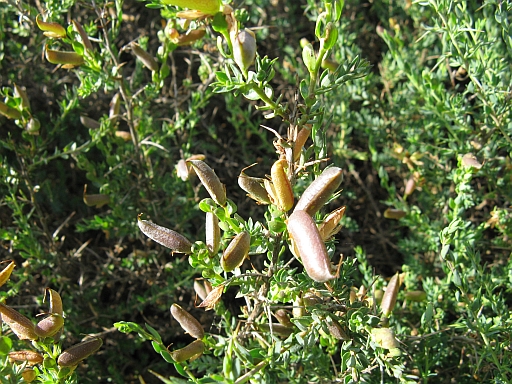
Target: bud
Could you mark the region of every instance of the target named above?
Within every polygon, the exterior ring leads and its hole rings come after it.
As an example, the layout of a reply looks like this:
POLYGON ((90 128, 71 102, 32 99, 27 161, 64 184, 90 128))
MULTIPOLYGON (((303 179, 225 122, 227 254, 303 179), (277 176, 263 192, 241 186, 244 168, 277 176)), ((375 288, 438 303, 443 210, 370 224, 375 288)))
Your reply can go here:
POLYGON ((219 0, 163 0, 163 4, 174 5, 183 8, 188 8, 193 10, 197 10, 205 14, 210 15, 214 15, 221 10, 222 2, 219 0))
POLYGON ((397 209, 389 208, 387 208, 384 212, 383 217, 389 219, 393 219, 398 220, 406 216, 407 213, 405 211, 397 209))
POLYGON ((206 215, 205 232, 206 230, 206 244, 211 257, 212 256, 216 255, 219 250, 220 244, 220 237, 221 237, 218 217, 212 212, 207 212, 206 215))
POLYGON ((315 71, 316 64, 316 55, 313 48, 312 44, 308 43, 304 45, 302 53, 303 62, 310 73, 315 71))
POLYGON ((41 20, 40 15, 36 15, 36 23, 40 30, 44 31, 44 35, 51 38, 62 38, 66 37, 66 30, 63 26, 58 23, 54 22, 46 22, 41 20))
POLYGON ((63 64, 66 68, 70 68, 84 64, 84 60, 82 56, 73 51, 58 51, 49 49, 47 45, 45 48, 45 54, 46 58, 50 63, 55 64, 63 64))
POLYGON ((1 303, 0 304, 0 308, 1 318, 11 329, 13 333, 17 335, 19 339, 24 340, 26 339, 31 340, 37 340, 38 337, 34 329, 35 327, 31 320, 24 316, 15 310, 1 303))
POLYGON ((274 196, 278 207, 281 211, 286 212, 290 210, 293 206, 294 200, 293 192, 291 184, 285 171, 285 166, 287 166, 287 160, 281 159, 276 161, 273 165, 271 169, 271 176, 272 182, 275 192, 274 196))
POLYGON ((343 176, 343 172, 341 168, 335 167, 331 167, 325 169, 308 187, 304 192, 298 202, 294 210, 300 210, 305 211, 312 216, 322 208, 332 196, 342 182, 343 176))
POLYGON ((60 367, 72 367, 77 365, 81 361, 88 357, 94 353, 99 350, 103 343, 101 338, 93 338, 82 342, 71 347, 62 352, 59 356, 57 362, 60 367))
POLYGON ((336 234, 341 230, 342 226, 340 222, 344 216, 346 208, 344 205, 329 214, 322 222, 319 227, 319 231, 321 238, 325 241, 329 239, 336 234))
POLYGON ((381 304, 382 314, 386 317, 391 313, 396 303, 400 285, 401 285, 398 271, 390 280, 383 295, 381 304))
POLYGON ((139 214, 138 219, 138 225, 140 230, 147 236, 154 241, 176 252, 188 254, 192 252, 192 243, 182 235, 170 229, 157 225, 151 221, 141 220, 139 214))
POLYGON ((64 319, 61 315, 55 314, 51 314, 43 319, 44 320, 39 321, 35 327, 35 332, 39 337, 43 338, 48 337, 52 337, 58 333, 62 328, 64 324, 64 319))
POLYGON ((173 304, 170 309, 172 315, 179 323, 182 328, 189 334, 197 339, 202 339, 204 336, 204 330, 202 326, 198 320, 180 306, 176 304, 173 304))
POLYGON ((183 362, 190 359, 195 359, 201 356, 205 348, 205 344, 200 340, 196 340, 183 348, 170 352, 171 357, 178 363, 183 362))
POLYGON ((11 261, 0 273, 0 286, 4 285, 9 279, 13 270, 15 266, 15 265, 14 261, 11 261))
POLYGON ((248 29, 243 29, 245 30, 239 31, 234 30, 230 32, 230 36, 232 44, 233 50, 233 57, 235 62, 238 66, 241 71, 246 75, 249 67, 253 64, 256 56, 256 38, 254 33, 248 29))
POLYGON ((311 217, 307 212, 299 210, 295 210, 289 218, 287 222, 287 227, 290 237, 294 242, 299 253, 305 269, 309 277, 318 282, 325 282, 336 277, 331 272, 331 265, 326 248, 315 223, 311 217))
POLYGON ((220 205, 223 206, 226 204, 226 192, 225 187, 220 181, 213 169, 209 167, 206 163, 201 160, 189 160, 188 162, 192 164, 193 167, 201 182, 208 192, 213 200, 220 205))
POLYGON ((247 256, 250 249, 250 234, 245 231, 241 231, 236 237, 232 239, 230 243, 224 252, 221 259, 221 266, 224 271, 230 272, 239 267, 247 256))
POLYGON ((27 133, 28 133, 31 135, 39 135, 40 125, 41 125, 39 120, 37 118, 33 117, 32 116, 26 125, 25 129, 27 133))
POLYGON ((244 172, 245 168, 246 169, 250 167, 245 167, 241 172, 238 178, 238 184, 243 190, 247 192, 247 196, 253 199, 259 204, 270 204, 270 200, 269 195, 263 184, 265 179, 252 177, 247 176, 244 172))
POLYGON ((13 362, 17 361, 22 362, 27 362, 27 365, 31 366, 39 364, 44 361, 43 360, 43 356, 39 353, 34 351, 28 350, 20 350, 22 351, 17 351, 9 352, 8 356, 10 361, 13 362))
POLYGON ((155 60, 150 54, 140 47, 141 46, 134 42, 133 41, 130 45, 130 47, 132 52, 144 65, 145 66, 152 71, 158 71, 159 69, 158 63, 155 60))

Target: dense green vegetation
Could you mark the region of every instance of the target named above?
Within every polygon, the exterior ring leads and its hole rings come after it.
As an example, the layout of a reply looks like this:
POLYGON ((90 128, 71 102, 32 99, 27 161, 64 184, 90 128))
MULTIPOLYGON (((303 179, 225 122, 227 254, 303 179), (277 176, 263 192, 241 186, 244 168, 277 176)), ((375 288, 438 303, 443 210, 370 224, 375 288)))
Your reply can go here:
POLYGON ((83 383, 114 382, 289 383, 374 382, 507 383, 512 381, 512 260, 512 2, 431 0, 419 1, 292 0, 207 1, 17 1, 0 1, 0 272, 0 310, 3 320, 0 342, 0 382, 83 383), (101 349, 78 363, 61 352, 86 337, 101 349), (62 298, 64 326, 59 333, 41 331, 41 321, 60 321, 58 296, 62 298), (12 351, 36 350, 44 361, 14 361, 12 351), (331 232, 314 225, 330 224, 329 212, 339 214, 331 232), (23 331, 17 330, 13 313, 26 315, 23 331), (324 192, 308 189, 315 179, 323 182, 324 192), (188 22, 176 4, 205 12, 188 12, 188 22), (214 289, 205 302, 200 297, 209 284, 214 289), (38 335, 21 340, 35 323, 38 335), (249 197, 239 184, 253 188, 249 197), (181 348, 194 349, 186 357, 181 348))

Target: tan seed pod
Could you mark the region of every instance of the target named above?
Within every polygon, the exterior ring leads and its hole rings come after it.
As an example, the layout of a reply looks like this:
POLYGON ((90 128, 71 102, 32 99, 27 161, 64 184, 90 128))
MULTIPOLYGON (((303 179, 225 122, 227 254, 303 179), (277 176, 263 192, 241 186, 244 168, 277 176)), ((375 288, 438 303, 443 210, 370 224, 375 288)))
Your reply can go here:
POLYGON ((320 176, 319 176, 309 185, 300 198, 294 210, 296 211, 300 210, 305 211, 312 216, 322 208, 332 196, 333 194, 341 184, 343 177, 343 172, 341 168, 335 167, 331 167, 325 169, 320 176))
POLYGON ((396 338, 393 330, 389 328, 373 328, 371 333, 373 340, 379 347, 392 350, 390 349, 398 348, 399 344, 396 338))
POLYGON ((393 219, 398 220, 406 216, 407 213, 405 211, 397 209, 389 208, 387 208, 384 212, 383 217, 389 219, 393 219))
POLYGON ((141 220, 139 214, 138 221, 139 229, 147 236, 154 241, 176 252, 188 254, 192 252, 192 243, 182 235, 170 229, 158 225, 150 221, 145 220, 141 220))
POLYGON ((271 176, 272 182, 275 192, 274 196, 278 207, 281 211, 286 212, 292 208, 294 203, 294 199, 292 187, 285 170, 285 167, 287 167, 288 163, 286 159, 281 159, 276 161, 273 165, 271 169, 271 176))
POLYGON ((139 44, 132 42, 130 45, 131 50, 134 55, 150 70, 155 72, 159 70, 159 68, 158 64, 152 56, 142 48, 141 48, 139 44))
POLYGON ((411 195, 414 191, 416 187, 416 183, 413 177, 412 177, 408 179, 405 186, 404 196, 408 196, 411 195))
POLYGON ((64 319, 61 315, 55 314, 51 314, 40 321, 39 321, 35 327, 35 332, 38 336, 42 338, 55 336, 62 328, 64 324, 64 319))
POLYGON ((331 265, 326 248, 315 223, 311 217, 307 212, 299 210, 295 210, 289 218, 287 222, 287 226, 289 234, 295 244, 300 256, 305 269, 309 277, 318 282, 325 282, 337 277, 331 273, 331 265))
POLYGON ((52 38, 62 38, 66 37, 66 30, 63 26, 58 23, 54 22, 46 22, 42 20, 41 21, 40 15, 36 15, 36 23, 39 28, 39 29, 43 31, 45 36, 52 38))
POLYGON ((197 339, 202 339, 204 336, 204 330, 202 326, 198 320, 180 306, 176 304, 173 304, 170 309, 172 315, 179 323, 182 328, 193 337, 197 339))
POLYGON ((195 292, 200 299, 203 300, 207 297, 207 295, 205 287, 203 286, 199 280, 194 280, 193 286, 195 292))
POLYGON ((248 196, 260 204, 270 204, 270 198, 268 193, 264 186, 264 179, 247 176, 243 171, 249 167, 245 167, 241 172, 238 178, 238 183, 241 188, 246 191, 248 196))
POLYGON ((58 358, 57 362, 60 367, 72 367, 77 365, 81 361, 85 359, 96 352, 100 349, 103 343, 102 338, 92 338, 72 346, 61 353, 58 358))
POLYGON ((293 328, 294 326, 290 319, 290 317, 287 311, 283 309, 278 309, 280 310, 275 311, 274 315, 281 325, 282 325, 288 328, 293 328))
POLYGON ((189 31, 188 33, 179 35, 176 40, 177 45, 180 46, 184 46, 189 45, 198 40, 199 40, 205 36, 206 32, 207 31, 203 28, 199 29, 197 29, 189 31))
POLYGON ((309 137, 311 132, 311 126, 305 126, 301 129, 300 129, 294 142, 293 151, 293 159, 296 163, 300 158, 301 153, 302 149, 303 148, 305 143, 309 137))
MULTIPOLYGON (((273 323, 272 326, 272 332, 277 335, 285 338, 289 336, 293 333, 293 329, 285 326, 279 323, 273 323)), ((271 331, 270 325, 268 323, 258 324, 258 330, 259 330, 266 333, 270 333, 271 331)))
POLYGON ((9 279, 13 270, 15 266, 15 265, 14 261, 11 261, 0 273, 0 286, 4 285, 9 279))
POLYGON ((171 357, 178 363, 183 362, 190 359, 195 359, 201 356, 205 348, 205 344, 200 340, 196 340, 180 349, 170 352, 171 357))
POLYGON ((86 128, 95 130, 100 128, 101 126, 100 122, 89 117, 84 115, 81 115, 80 117, 80 121, 86 128))
POLYGON ((340 324, 335 320, 331 318, 329 318, 326 323, 330 333, 333 337, 339 340, 348 340, 350 339, 346 332, 340 324))
POLYGON ((250 248, 250 234, 245 231, 241 231, 236 237, 232 239, 230 243, 224 252, 221 261, 221 266, 225 272, 230 272, 241 265, 247 256, 249 252, 250 248))
POLYGON ((83 64, 84 60, 82 56, 73 51, 58 51, 49 49, 47 45, 45 49, 45 54, 46 58, 50 63, 54 64, 58 64, 67 65, 67 68, 72 67, 79 66, 83 64))
POLYGON ((219 219, 215 214, 211 212, 207 212, 206 215, 205 232, 206 230, 206 244, 211 257, 217 254, 219 250, 220 244, 221 233, 220 232, 219 219))
POLYGON ((382 313, 386 318, 391 313, 394 308, 396 303, 399 290, 401 284, 400 282, 399 273, 397 272, 390 280, 383 295, 381 305, 382 313))
POLYGON ((16 361, 23 362, 27 362, 27 364, 31 366, 39 364, 44 361, 43 360, 43 356, 39 353, 31 350, 20 350, 22 351, 17 351, 9 352, 8 357, 9 355, 9 360, 12 362, 16 361))
POLYGON ((223 206, 226 204, 226 192, 224 184, 221 183, 220 180, 212 168, 209 167, 206 163, 201 160, 190 160, 187 162, 191 163, 195 171, 201 182, 208 192, 213 200, 220 205, 223 206))
POLYGON ((132 140, 132 136, 130 132, 126 131, 118 130, 119 131, 115 131, 115 136, 119 138, 120 138, 126 142, 128 142, 132 140))
POLYGON ((32 369, 31 368, 27 368, 22 371, 21 375, 24 381, 24 382, 29 383, 33 382, 36 378, 37 376, 36 372, 32 369))
POLYGON ((346 207, 342 206, 329 214, 322 222, 319 227, 319 231, 321 238, 325 241, 329 239, 336 234, 341 230, 342 226, 340 222, 345 215, 346 207))
POLYGON ((31 340, 36 340, 39 338, 35 332, 35 327, 31 320, 21 314, 15 310, 1 303, 0 304, 0 308, 1 318, 11 329, 13 333, 17 335, 19 339, 24 340, 26 339, 31 340))

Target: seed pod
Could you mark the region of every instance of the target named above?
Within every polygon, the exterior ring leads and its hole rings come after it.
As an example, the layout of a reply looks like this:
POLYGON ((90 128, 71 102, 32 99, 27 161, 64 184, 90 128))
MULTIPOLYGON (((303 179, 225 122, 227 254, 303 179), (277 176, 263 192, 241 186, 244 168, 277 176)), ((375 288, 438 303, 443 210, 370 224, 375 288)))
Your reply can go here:
POLYGON ((258 202, 258 204, 270 204, 270 198, 268 193, 264 186, 264 179, 260 178, 251 177, 247 176, 243 171, 249 167, 245 167, 241 172, 238 178, 238 183, 241 188, 248 193, 248 196, 258 202))
POLYGON ((20 350, 22 351, 17 351, 9 352, 8 357, 9 355, 9 359, 11 362, 18 361, 23 362, 27 362, 27 365, 33 366, 43 362, 43 357, 40 353, 30 350, 20 350))
POLYGON ((320 176, 312 182, 304 192, 298 202, 294 210, 295 211, 301 210, 306 212, 312 216, 326 204, 341 183, 343 178, 343 172, 341 168, 335 167, 331 167, 324 170, 320 176))
POLYGON ((225 272, 230 272, 241 265, 247 256, 250 249, 250 235, 247 231, 242 231, 234 238, 232 240, 224 252, 221 261, 221 266, 225 272))
POLYGON ((171 357, 178 363, 183 362, 190 359, 195 359, 201 356, 205 348, 205 344, 200 340, 196 340, 183 348, 170 352, 171 357))
POLYGON ((177 45, 180 46, 184 46, 189 45, 205 36, 206 32, 207 31, 203 28, 199 28, 201 29, 197 29, 189 31, 188 33, 179 35, 176 40, 177 40, 177 45))
POLYGON ((301 153, 303 147, 305 143, 310 135, 311 131, 311 126, 305 126, 297 133, 297 137, 295 139, 293 149, 293 159, 295 162, 299 160, 301 153))
POLYGON ((283 309, 278 309, 274 314, 274 315, 281 325, 282 325, 288 328, 294 328, 294 326, 292 322, 291 323, 290 318, 287 311, 283 309))
POLYGON ((20 111, 14 108, 9 106, 6 104, 2 102, 0 102, 0 114, 1 114, 10 119, 20 119, 22 116, 20 111))
POLYGON ((289 218, 287 224, 288 231, 290 236, 295 243, 306 271, 309 277, 318 282, 325 282, 336 277, 331 272, 331 265, 326 248, 315 223, 311 217, 307 212, 299 210, 295 210, 289 218))
POLYGON ((322 222, 319 227, 319 231, 321 238, 325 241, 329 239, 340 231, 343 226, 339 223, 344 216, 346 208, 344 205, 329 214, 322 222))
POLYGON ((110 199, 108 195, 104 194, 87 194, 87 185, 84 185, 83 199, 84 203, 88 206, 95 206, 96 208, 100 208, 104 205, 110 203, 110 199))
POLYGON ((37 340, 38 336, 35 332, 35 327, 31 320, 21 314, 15 310, 1 303, 0 304, 0 308, 1 318, 11 329, 13 333, 17 335, 19 339, 24 340, 26 339, 31 340, 37 340))
POLYGON ((52 337, 60 331, 64 324, 64 319, 61 315, 55 314, 51 314, 43 319, 44 320, 39 321, 35 327, 35 332, 39 337, 43 338, 48 337, 52 337))
POLYGON ((208 192, 213 200, 220 205, 223 206, 226 204, 226 192, 224 184, 222 184, 213 169, 209 167, 206 163, 200 160, 189 160, 193 167, 201 182, 208 192))
POLYGON ((139 214, 138 220, 138 224, 141 231, 147 236, 154 241, 176 252, 188 254, 192 252, 192 243, 182 235, 170 229, 158 225, 150 221, 145 220, 141 220, 139 214))
POLYGON ((397 209, 389 208, 387 208, 384 212, 383 217, 389 219, 393 219, 398 220, 406 216, 407 213, 405 211, 397 209))
POLYGON ((11 261, 0 273, 0 286, 4 285, 9 279, 13 270, 15 266, 15 265, 14 261, 11 261))
MULTIPOLYGON (((293 333, 293 329, 278 323, 273 323, 272 326, 272 332, 277 335, 285 338, 289 336, 293 333)), ((271 329, 268 323, 263 323, 265 324, 258 324, 258 330, 259 330, 266 333, 270 333, 271 329)))
POLYGON ((36 23, 38 26, 40 30, 44 31, 44 35, 51 38, 62 38, 66 37, 66 30, 63 26, 58 23, 54 22, 47 22, 43 21, 40 19, 40 15, 36 15, 36 23))
POLYGON ((168 4, 200 11, 205 14, 213 15, 220 11, 222 3, 220 0, 164 0, 162 1, 164 4, 168 4))
POLYGON ((14 84, 14 96, 18 98, 18 97, 21 98, 21 108, 24 109, 30 110, 30 102, 25 88, 21 87, 16 84, 14 84))
POLYGON ((45 54, 46 58, 50 63, 55 64, 61 64, 66 66, 66 68, 78 66, 82 65, 85 62, 82 56, 73 51, 58 51, 49 49, 47 45, 45 49, 45 54))
POLYGON ((350 339, 346 332, 340 324, 335 320, 331 318, 328 318, 326 323, 330 333, 333 337, 339 340, 348 340, 350 339))
POLYGON ((113 96, 111 101, 110 104, 109 114, 109 118, 114 124, 117 120, 117 118, 120 112, 121 101, 121 97, 119 92, 113 96))
POLYGON ((219 224, 219 220, 217 216, 211 212, 207 212, 206 215, 205 232, 206 230, 206 244, 211 257, 218 253, 220 245, 220 237, 221 237, 219 224))
POLYGON ((82 25, 75 20, 72 20, 72 23, 75 30, 79 35, 86 50, 92 51, 93 47, 91 42, 82 25))
POLYGON ((130 45, 131 50, 134 55, 150 70, 155 72, 159 70, 159 68, 158 64, 152 56, 142 48, 141 48, 139 44, 132 42, 130 45))
POLYGON ((394 331, 390 328, 373 328, 371 333, 373 340, 379 347, 387 349, 391 349, 398 348, 399 344, 395 337, 394 331))
POLYGON ((411 291, 405 292, 405 298, 408 300, 415 302, 420 302, 426 300, 427 296, 426 292, 417 290, 419 291, 411 291))
POLYGON ((193 286, 194 288, 194 290, 197 295, 201 300, 205 300, 205 299, 207 296, 206 290, 204 286, 198 281, 200 280, 194 280, 193 286))
POLYGON ((416 185, 415 179, 411 177, 411 178, 408 179, 405 186, 404 196, 408 196, 412 194, 414 192, 416 185))
POLYGON ((176 304, 173 304, 170 309, 172 315, 179 323, 182 328, 193 337, 197 339, 202 339, 204 336, 204 330, 202 326, 196 318, 195 318, 189 313, 180 306, 176 304))
POLYGON ((91 118, 87 116, 83 115, 80 116, 80 121, 86 128, 95 130, 100 128, 102 126, 101 125, 98 121, 91 118))
POLYGON ((120 138, 126 142, 128 142, 132 140, 132 136, 130 132, 126 131, 117 130, 119 131, 115 131, 115 136, 120 138))
POLYGON ((400 285, 401 285, 398 271, 390 280, 387 286, 382 299, 381 305, 382 313, 386 317, 391 313, 396 303, 400 285))
POLYGON ((36 372, 32 369, 31 368, 27 368, 22 371, 21 375, 25 383, 30 383, 35 380, 37 376, 36 372))
POLYGON ((273 165, 271 169, 271 177, 275 192, 274 196, 277 201, 277 205, 280 210, 284 212, 288 211, 293 207, 294 201, 293 191, 289 180, 285 171, 285 166, 287 166, 287 160, 281 159, 276 161, 273 165))
POLYGON ((239 31, 234 30, 230 32, 230 36, 232 44, 233 50, 233 58, 235 62, 243 73, 247 75, 248 68, 253 64, 256 57, 256 38, 254 33, 248 29, 243 29, 245 30, 239 31))
POLYGON ((72 346, 61 353, 58 358, 57 362, 60 367, 72 367, 77 365, 81 361, 88 357, 94 353, 99 350, 103 343, 102 338, 92 338, 72 346))

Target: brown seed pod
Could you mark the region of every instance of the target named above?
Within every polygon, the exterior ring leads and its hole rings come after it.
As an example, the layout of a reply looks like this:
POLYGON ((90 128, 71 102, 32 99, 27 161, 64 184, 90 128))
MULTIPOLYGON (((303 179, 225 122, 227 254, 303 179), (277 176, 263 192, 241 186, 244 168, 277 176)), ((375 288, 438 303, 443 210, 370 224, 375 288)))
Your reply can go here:
POLYGON ((220 205, 223 206, 226 204, 226 192, 224 184, 221 183, 220 180, 212 168, 211 168, 204 162, 200 160, 188 160, 189 163, 191 163, 195 171, 201 182, 208 192, 213 200, 220 205))
POLYGON ((14 261, 11 261, 0 273, 0 286, 4 285, 9 279, 13 270, 15 266, 15 265, 14 261))
POLYGON ((297 136, 294 142, 293 151, 293 159, 296 163, 300 158, 301 152, 304 145, 310 135, 311 131, 311 127, 310 125, 308 126, 304 126, 297 134, 297 136))
POLYGON ((47 337, 51 337, 55 335, 60 331, 64 324, 64 319, 61 315, 55 314, 51 314, 40 321, 39 321, 35 327, 35 332, 38 336, 43 338, 47 337))
POLYGON ((177 362, 183 362, 190 359, 194 359, 199 357, 203 352, 205 348, 205 344, 200 340, 196 340, 180 349, 170 352, 171 357, 177 362))
POLYGON ((287 226, 290 237, 292 238, 300 255, 302 262, 309 277, 318 282, 325 282, 336 277, 331 272, 331 265, 326 248, 315 223, 309 214, 305 211, 295 210, 289 218, 287 222, 287 226))
POLYGON ((139 214, 138 219, 138 224, 141 231, 147 236, 154 241, 176 252, 188 254, 192 252, 192 243, 182 235, 170 229, 158 225, 150 221, 145 220, 141 220, 139 214))
POLYGON ((88 357, 94 353, 99 350, 103 343, 102 338, 92 338, 72 346, 61 353, 58 358, 57 362, 60 367, 72 367, 77 365, 81 361, 88 357))
POLYGON ((57 314, 61 316, 63 315, 63 306, 61 297, 59 293, 54 290, 50 288, 46 288, 46 291, 49 296, 50 303, 50 313, 57 314))
POLYGON ((335 338, 339 340, 348 340, 350 339, 346 332, 340 324, 335 320, 331 318, 329 318, 326 323, 327 327, 328 328, 331 335, 335 338))
POLYGON ((269 204, 271 203, 269 195, 267 191, 264 186, 264 179, 247 176, 244 172, 245 168, 246 169, 250 167, 245 167, 241 172, 238 178, 238 183, 241 188, 246 191, 248 196, 254 200, 259 204, 269 204))
POLYGON ((135 42, 132 42, 130 45, 131 50, 134 55, 149 69, 154 72, 158 71, 159 69, 158 63, 155 60, 152 55, 151 55, 147 52, 135 42))
POLYGON ((248 254, 250 249, 250 234, 245 231, 241 231, 236 237, 232 239, 230 243, 224 252, 221 261, 221 266, 225 272, 230 272, 241 265, 248 254))
POLYGON ((48 22, 41 20, 40 15, 36 15, 36 23, 39 28, 39 29, 43 31, 45 36, 52 38, 63 38, 67 36, 66 30, 63 26, 58 23, 54 22, 48 22))
POLYGON ((22 351, 17 351, 9 352, 8 356, 10 361, 15 362, 13 361, 27 362, 27 364, 31 366, 36 365, 42 362, 43 362, 43 357, 40 353, 30 350, 20 350, 22 351))
POLYGON ((393 219, 398 220, 406 216, 407 213, 405 211, 397 209, 389 208, 387 208, 384 212, 383 217, 389 219, 393 219))
POLYGON ((180 306, 176 304, 173 304, 170 309, 172 315, 179 323, 182 328, 193 337, 197 339, 202 339, 204 336, 204 330, 202 326, 196 318, 195 318, 189 313, 180 306))
POLYGON ((343 172, 341 168, 335 167, 331 167, 325 169, 320 176, 313 181, 304 192, 298 202, 294 210, 295 211, 301 210, 306 212, 312 216, 322 208, 332 196, 342 182, 343 176, 343 172))
POLYGON ((219 250, 220 244, 220 240, 221 236, 218 217, 212 212, 207 212, 206 215, 205 231, 206 233, 206 244, 211 257, 217 254, 219 250))
POLYGON ((342 227, 340 223, 341 219, 344 217, 346 208, 344 205, 329 214, 322 222, 319 227, 319 231, 321 238, 325 241, 329 239, 340 231, 342 227))
POLYGON ((15 310, 1 303, 0 302, 0 307, 1 319, 11 328, 12 332, 16 334, 18 338, 22 340, 26 339, 31 340, 36 340, 39 338, 35 332, 35 327, 31 320, 21 314, 15 310))
POLYGON ((47 45, 45 49, 45 54, 46 58, 50 63, 55 64, 61 64, 66 65, 69 67, 79 66, 83 64, 84 60, 82 56, 73 51, 58 51, 49 49, 47 45))
POLYGON ((286 159, 281 159, 276 161, 273 165, 271 169, 271 177, 275 192, 275 198, 279 209, 284 212, 289 211, 293 207, 294 201, 293 191, 289 180, 284 167, 287 167, 288 163, 286 159))
POLYGON ((294 328, 294 324, 290 321, 290 317, 287 311, 283 309, 278 309, 280 310, 275 311, 274 315, 281 325, 282 325, 288 328, 294 328))
MULTIPOLYGON (((293 328, 290 328, 283 325, 279 323, 273 323, 272 326, 272 332, 277 335, 285 338, 289 336, 293 333, 293 328)), ((259 330, 266 333, 270 333, 271 329, 270 330, 270 326, 267 322, 262 324, 258 324, 258 330, 259 330)))
POLYGON ((399 290, 401 284, 398 271, 390 280, 383 295, 381 305, 382 312, 385 317, 389 316, 395 306, 399 290))
POLYGON ((82 25, 75 20, 72 20, 72 23, 75 30, 79 35, 86 50, 92 51, 93 47, 91 42, 82 25))

